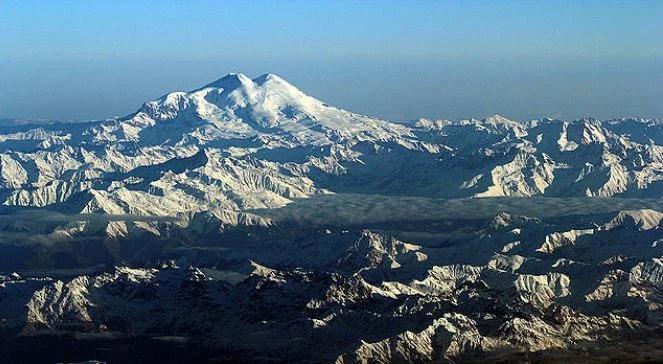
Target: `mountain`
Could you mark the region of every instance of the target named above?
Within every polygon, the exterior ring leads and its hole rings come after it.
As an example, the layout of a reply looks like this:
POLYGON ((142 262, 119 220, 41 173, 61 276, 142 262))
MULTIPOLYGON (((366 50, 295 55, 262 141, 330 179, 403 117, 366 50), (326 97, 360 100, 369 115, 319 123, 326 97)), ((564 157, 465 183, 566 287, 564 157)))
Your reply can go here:
POLYGON ((0 122, 0 357, 23 362, 102 360, 129 362, 265 361, 302 362, 337 362, 592 361, 598 354, 615 361, 657 360, 662 340, 663 249, 663 170, 662 121, 631 118, 602 121, 590 118, 568 121, 545 118, 523 122, 499 116, 458 121, 421 119, 404 125, 344 111, 309 96, 275 74, 266 74, 253 79, 235 72, 190 92, 173 92, 143 104, 135 113, 120 118, 79 123, 0 122))
MULTIPOLYGON (((9 337, 0 350, 7 357, 15 355, 22 336, 45 342, 62 339, 63 333, 79 333, 91 347, 122 345, 125 335, 160 339, 202 340, 209 357, 232 362, 238 358, 249 361, 367 362, 459 362, 481 360, 518 361, 533 355, 541 360, 591 361, 599 352, 609 358, 629 361, 654 359, 657 352, 632 352, 635 345, 655 347, 661 342, 663 277, 661 212, 641 210, 563 219, 555 218, 540 219, 503 214, 477 222, 458 222, 438 231, 457 236, 472 231, 456 245, 420 246, 372 230, 310 230, 293 233, 285 240, 272 236, 225 250, 201 249, 187 251, 174 261, 164 261, 161 265, 141 268, 121 266, 90 272, 70 272, 59 278, 13 274, 0 277, 0 332, 21 332, 20 337, 9 337)), ((95 351, 98 359, 111 360, 108 351, 95 351)), ((191 347, 183 352, 197 352, 191 347)))
MULTIPOLYGON (((556 196, 621 196, 658 197, 662 190, 663 148, 649 136, 658 134, 660 122, 634 119, 603 121, 583 119, 570 122, 547 119, 521 123, 498 116, 454 122, 421 120, 408 127, 334 108, 306 94, 276 75, 268 74, 252 79, 242 74, 231 74, 191 92, 173 92, 145 104, 135 113, 123 118, 79 124, 18 125, 0 127, 0 200, 4 206, 45 207, 69 213, 95 213, 168 216, 182 218, 184 225, 195 213, 210 212, 226 224, 269 224, 249 212, 253 209, 281 207, 295 199, 332 192, 346 192, 441 197, 556 196)), ((116 234, 125 233, 133 227, 108 227, 116 234)), ((145 224, 130 224, 142 229, 155 230, 145 224)))

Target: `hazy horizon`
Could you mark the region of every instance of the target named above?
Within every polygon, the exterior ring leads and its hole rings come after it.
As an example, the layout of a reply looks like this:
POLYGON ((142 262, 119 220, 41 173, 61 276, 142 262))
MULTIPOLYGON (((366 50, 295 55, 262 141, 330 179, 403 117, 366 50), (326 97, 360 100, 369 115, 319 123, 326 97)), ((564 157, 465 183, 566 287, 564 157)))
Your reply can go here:
POLYGON ((136 111, 141 104, 171 91, 188 91, 231 72, 242 72, 252 77, 265 73, 277 73, 307 93, 330 104, 359 113, 395 121, 425 118, 467 119, 499 114, 519 121, 548 116, 569 120, 587 116, 603 119, 631 116, 663 118, 663 42, 656 25, 663 14, 663 2, 503 2, 496 4, 489 2, 328 2, 311 4, 303 2, 194 2, 85 2, 3 1, 0 10, 0 118, 64 120, 87 120, 123 116, 136 111))

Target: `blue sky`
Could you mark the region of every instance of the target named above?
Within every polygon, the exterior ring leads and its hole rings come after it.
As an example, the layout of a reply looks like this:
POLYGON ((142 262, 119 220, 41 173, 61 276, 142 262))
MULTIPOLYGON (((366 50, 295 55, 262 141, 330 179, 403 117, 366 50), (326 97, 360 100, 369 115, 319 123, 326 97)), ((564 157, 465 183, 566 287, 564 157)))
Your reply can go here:
POLYGON ((94 119, 126 114, 136 109, 144 101, 172 90, 189 90, 234 70, 253 75, 276 72, 307 92, 330 103, 359 112, 394 119, 409 119, 421 116, 457 119, 500 113, 520 120, 544 115, 571 118, 589 115, 604 118, 632 115, 663 118, 663 38, 661 34, 663 2, 657 1, 498 1, 315 1, 0 1, 0 117, 60 119, 94 119))

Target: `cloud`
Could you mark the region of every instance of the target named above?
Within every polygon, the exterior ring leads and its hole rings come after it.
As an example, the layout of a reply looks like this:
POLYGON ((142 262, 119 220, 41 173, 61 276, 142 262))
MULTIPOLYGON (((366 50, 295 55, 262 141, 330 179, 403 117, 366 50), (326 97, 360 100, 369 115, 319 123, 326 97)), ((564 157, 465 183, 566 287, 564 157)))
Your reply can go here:
POLYGON ((60 232, 58 228, 71 223, 80 222, 90 222, 96 224, 102 224, 113 221, 134 222, 179 222, 180 218, 165 216, 146 216, 126 214, 65 214, 58 212, 46 210, 20 210, 12 213, 0 215, 0 244, 30 244, 51 245, 63 241, 82 241, 89 242, 102 240, 103 236, 92 234, 84 234, 80 236, 71 236, 60 232))
POLYGON ((286 223, 326 225, 351 226, 376 223, 442 221, 453 219, 477 220, 490 218, 501 212, 532 217, 550 217, 583 214, 597 214, 629 209, 638 209, 649 208, 663 211, 663 200, 659 199, 575 197, 569 198, 508 198, 447 199, 351 194, 334 194, 298 200, 282 208, 257 210, 253 212, 273 219, 278 222, 286 223))
POLYGON ((118 221, 135 222, 139 221, 152 222, 176 222, 182 219, 170 216, 151 216, 128 214, 107 214, 93 213, 65 214, 53 211, 45 210, 22 210, 15 213, 0 215, 0 222, 31 221, 38 221, 60 223, 85 221, 90 222, 101 222, 118 221))

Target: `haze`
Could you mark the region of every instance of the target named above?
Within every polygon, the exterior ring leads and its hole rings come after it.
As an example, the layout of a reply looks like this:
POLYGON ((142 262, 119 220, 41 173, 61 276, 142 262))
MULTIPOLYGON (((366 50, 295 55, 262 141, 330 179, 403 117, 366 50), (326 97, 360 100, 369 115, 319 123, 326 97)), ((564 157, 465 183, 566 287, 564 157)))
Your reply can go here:
POLYGON ((569 119, 587 116, 610 118, 626 116, 663 117, 663 40, 660 36, 661 2, 458 2, 213 2, 90 1, 82 2, 0 1, 0 118, 76 120, 99 119, 132 113, 144 102, 174 90, 191 90, 234 70, 254 76, 268 72, 277 73, 308 93, 335 106, 395 121, 422 117, 458 119, 499 114, 520 120, 546 116, 569 119))

